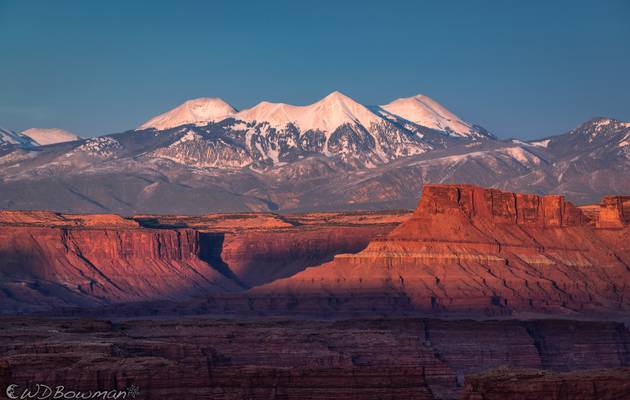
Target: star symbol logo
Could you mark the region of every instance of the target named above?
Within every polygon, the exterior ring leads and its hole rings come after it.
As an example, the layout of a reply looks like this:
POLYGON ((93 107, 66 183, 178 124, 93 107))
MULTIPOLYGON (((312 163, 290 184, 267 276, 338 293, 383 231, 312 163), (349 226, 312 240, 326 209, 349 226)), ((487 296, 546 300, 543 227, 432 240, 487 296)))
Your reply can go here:
POLYGON ((127 388, 127 395, 134 399, 139 395, 140 391, 139 387, 134 384, 131 385, 131 386, 127 388))

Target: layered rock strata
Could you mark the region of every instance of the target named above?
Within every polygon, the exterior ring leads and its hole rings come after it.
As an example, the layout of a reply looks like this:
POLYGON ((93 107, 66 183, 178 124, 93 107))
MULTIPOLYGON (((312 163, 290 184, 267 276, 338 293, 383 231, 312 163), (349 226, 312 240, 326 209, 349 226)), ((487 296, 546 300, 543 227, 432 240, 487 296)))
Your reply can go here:
POLYGON ((270 214, 219 214, 200 217, 138 217, 133 219, 112 215, 74 215, 40 211, 0 211, 0 312, 8 313, 47 310, 51 308, 88 307, 125 302, 161 300, 179 301, 196 296, 241 291, 249 287, 291 275, 306 268, 332 259, 334 254, 362 250, 372 238, 388 233, 406 213, 333 214, 319 218, 311 214, 294 216, 288 219, 270 214))
POLYGON ((494 383, 468 377, 501 366, 562 372, 603 368, 628 368, 630 337, 623 324, 606 322, 583 322, 556 320, 522 322, 518 321, 491 321, 415 319, 375 319, 330 321, 286 320, 211 320, 207 319, 151 320, 145 319, 113 322, 85 319, 5 318, 0 319, 0 370, 10 374, 10 382, 21 387, 37 383, 77 390, 97 390, 124 389, 134 384, 141 390, 138 399, 188 398, 193 399, 305 399, 315 398, 338 399, 350 398, 371 399, 457 399, 469 383, 489 394, 494 383))
POLYGON ((158 230, 111 228, 107 229, 73 229, 48 227, 14 227, 2 226, 0 230, 0 301, 2 312, 21 312, 68 306, 86 306, 153 299, 183 299, 195 294, 232 291, 241 289, 236 283, 199 257, 198 233, 192 230, 158 230))
POLYGON ((426 185, 418 207, 410 219, 399 226, 384 238, 373 240, 366 249, 356 254, 337 255, 333 261, 253 290, 251 294, 264 310, 272 298, 278 308, 307 313, 370 312, 382 313, 401 312, 480 312, 493 315, 532 312, 568 314, 581 313, 598 313, 625 314, 630 308, 630 230, 625 218, 629 203, 620 196, 603 199, 597 221, 593 221, 579 209, 559 196, 545 196, 511 193, 468 185, 426 185))
POLYGON ((564 373, 556 373, 542 370, 512 369, 503 368, 468 377, 466 387, 461 397, 462 400, 611 400, 625 399, 630 398, 630 368, 593 370, 564 373))

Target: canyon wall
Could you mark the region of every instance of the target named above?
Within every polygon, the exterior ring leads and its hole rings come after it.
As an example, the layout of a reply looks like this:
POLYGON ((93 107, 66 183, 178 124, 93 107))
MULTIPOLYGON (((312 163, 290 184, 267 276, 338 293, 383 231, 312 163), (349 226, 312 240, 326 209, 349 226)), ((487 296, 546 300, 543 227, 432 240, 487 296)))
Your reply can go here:
POLYGON ((226 264, 239 280, 250 287, 256 286, 293 275, 307 268, 332 260, 335 254, 346 253, 354 253, 364 249, 371 240, 392 230, 395 226, 385 225, 374 226, 339 226, 274 230, 262 230, 226 233, 207 233, 202 236, 202 240, 207 240, 208 246, 203 246, 212 250, 211 259, 219 259, 226 264))
POLYGON ((415 319, 361 319, 332 321, 284 320, 257 320, 165 319, 110 322, 87 319, 5 318, 0 319, 0 364, 7 367, 11 382, 21 386, 37 383, 53 386, 60 385, 76 390, 94 390, 123 389, 135 384, 140 390, 139 399, 189 398, 194 399, 308 399, 312 398, 341 399, 346 398, 458 399, 471 383, 476 389, 491 387, 491 382, 483 386, 468 378, 501 366, 563 372, 581 370, 586 374, 594 368, 620 369, 629 367, 630 336, 623 324, 608 322, 583 322, 556 320, 538 321, 490 321, 415 319))
POLYGON ((511 193, 465 185, 425 185, 418 207, 411 218, 394 229, 387 237, 373 240, 366 249, 356 254, 337 255, 333 261, 252 290, 250 304, 259 304, 258 309, 264 310, 272 301, 277 309, 317 314, 370 312, 383 314, 423 312, 438 313, 482 313, 488 315, 511 315, 530 312, 565 314, 606 314, 626 316, 630 307, 630 229, 625 218, 628 202, 621 196, 603 199, 597 222, 593 221, 579 209, 559 196, 542 196, 511 193))
POLYGON ((240 290, 238 285, 198 257, 197 231, 189 230, 155 230, 118 228, 76 229, 49 227, 36 227, 2 226, 0 230, 0 302, 2 312, 22 312, 66 306, 92 306, 111 303, 158 299, 183 299, 194 294, 240 290))
POLYGON ((412 215, 405 211, 384 211, 386 212, 314 213, 278 215, 267 213, 223 214, 210 214, 198 217, 174 216, 138 216, 133 218, 144 226, 158 228, 186 227, 201 231, 203 257, 218 265, 224 265, 245 287, 252 287, 290 276, 305 269, 331 260, 335 254, 357 252, 365 248, 371 240, 385 235, 412 215))
POLYGON ((630 196, 604 196, 600 209, 599 218, 597 222, 597 227, 608 228, 622 228, 630 224, 630 196))
POLYGON ((177 301, 212 293, 229 293, 291 275, 306 268, 332 259, 334 254, 362 250, 373 238, 391 231, 406 213, 329 214, 316 217, 312 214, 298 215, 288 220, 278 216, 261 214, 211 215, 200 217, 140 217, 129 219, 114 215, 73 215, 39 211, 0 211, 0 311, 5 313, 34 311, 68 307, 91 307, 116 303, 161 300, 177 301))

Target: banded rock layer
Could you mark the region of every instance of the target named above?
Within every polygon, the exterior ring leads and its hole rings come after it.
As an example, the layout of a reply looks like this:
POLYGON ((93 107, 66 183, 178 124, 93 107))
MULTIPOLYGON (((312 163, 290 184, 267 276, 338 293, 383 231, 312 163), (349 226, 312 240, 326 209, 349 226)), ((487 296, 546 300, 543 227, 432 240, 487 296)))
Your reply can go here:
POLYGON ((583 322, 556 320, 536 321, 491 321, 416 319, 376 319, 327 321, 305 320, 271 320, 145 319, 114 322, 76 319, 16 318, 0 319, 0 380, 3 375, 22 388, 29 384, 63 385, 70 390, 121 390, 132 385, 140 388, 140 399, 346 399, 457 399, 468 382, 468 377, 502 365, 513 368, 543 369, 557 372, 601 368, 627 368, 630 361, 628 351, 630 338, 624 324, 609 322, 583 322))
POLYGON ((630 398, 630 368, 609 369, 558 373, 539 370, 507 369, 503 368, 472 376, 467 379, 467 384, 461 397, 462 400, 589 400, 616 400, 630 398))
POLYGON ((0 227, 0 305, 3 312, 22 312, 66 306, 92 306, 120 302, 162 299, 182 299, 198 293, 234 291, 239 289, 238 285, 199 257, 198 233, 192 230, 98 229, 77 229, 38 227, 0 227))
POLYGON ((291 275, 307 267, 331 260, 334 254, 362 250, 372 238, 390 232, 407 213, 380 213, 279 216, 271 214, 222 214, 199 217, 158 217, 144 216, 128 219, 115 215, 72 215, 41 211, 0 211, 0 312, 7 313, 47 310, 51 308, 86 307, 132 302, 160 300, 182 301, 195 296, 240 291, 252 286, 291 275))
POLYGON ((511 314, 515 312, 574 313, 627 313, 630 306, 630 229, 627 222, 628 196, 605 197, 595 222, 561 196, 542 196, 512 193, 466 185, 426 185, 418 207, 411 218, 392 231, 386 238, 373 240, 366 249, 356 254, 339 255, 331 262, 259 288, 252 292, 263 309, 270 300, 293 312, 338 313, 351 312, 480 312, 488 314, 511 314))

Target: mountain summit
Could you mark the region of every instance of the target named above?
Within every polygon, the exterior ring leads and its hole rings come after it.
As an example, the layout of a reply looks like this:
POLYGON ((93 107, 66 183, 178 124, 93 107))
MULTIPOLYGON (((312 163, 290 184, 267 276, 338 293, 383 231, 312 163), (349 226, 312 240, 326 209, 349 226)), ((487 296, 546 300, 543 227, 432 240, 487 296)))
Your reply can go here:
POLYGON ((160 130, 167 129, 188 124, 204 124, 222 120, 236 113, 236 109, 220 98, 207 98, 206 97, 189 100, 171 110, 152 118, 140 126, 138 129, 145 129, 152 128, 160 130))
POLYGON ((244 110, 235 116, 246 121, 266 122, 275 127, 283 128, 290 123, 295 124, 301 131, 316 130, 330 133, 344 124, 358 124, 368 128, 374 123, 378 123, 382 120, 366 107, 338 91, 334 91, 322 99, 312 104, 304 106, 297 106, 281 103, 262 102, 250 109, 244 110))
POLYGON ((398 117, 418 125, 441 131, 446 131, 457 136, 477 136, 479 133, 472 124, 464 121, 436 101, 424 95, 419 94, 411 97, 397 99, 379 107, 391 116, 398 117))
POLYGON ((21 132, 21 135, 29 137, 40 145, 46 145, 79 140, 81 139, 81 137, 71 132, 62 129, 56 128, 31 128, 21 132))
MULTIPOLYGON (((93 212, 202 214, 210 212, 280 210, 308 211, 358 209, 408 208, 417 204, 417 195, 425 183, 466 182, 510 190, 528 189, 541 193, 565 193, 574 201, 589 203, 610 192, 630 192, 630 123, 606 119, 592 120, 564 134, 531 141, 500 140, 484 134, 482 129, 470 124, 473 134, 455 134, 455 125, 434 125, 449 131, 427 127, 432 121, 413 117, 421 114, 405 114, 409 120, 374 107, 373 112, 340 93, 335 93, 307 107, 266 103, 212 123, 199 121, 166 129, 144 129, 40 147, 29 137, 8 130, 0 131, 0 207, 8 209, 23 207, 73 212, 93 212)), ((415 102, 422 98, 394 103, 398 106, 415 102)), ((455 119, 448 117, 435 123, 452 123, 455 119)), ((409 111, 402 106, 397 112, 409 111)))
POLYGON ((151 128, 161 130, 189 124, 203 125, 231 118, 249 123, 265 124, 276 129, 283 129, 292 124, 302 132, 311 131, 321 131, 328 137, 338 128, 349 123, 351 127, 359 125, 368 130, 375 124, 389 124, 393 122, 403 125, 409 122, 417 126, 443 132, 453 137, 480 138, 490 136, 484 130, 461 119, 436 101, 423 95, 397 99, 385 105, 369 108, 337 90, 316 102, 305 106, 263 101, 253 107, 237 112, 231 105, 219 98, 200 98, 187 101, 167 112, 152 118, 140 126, 138 130, 151 128))

